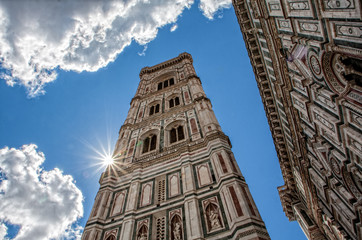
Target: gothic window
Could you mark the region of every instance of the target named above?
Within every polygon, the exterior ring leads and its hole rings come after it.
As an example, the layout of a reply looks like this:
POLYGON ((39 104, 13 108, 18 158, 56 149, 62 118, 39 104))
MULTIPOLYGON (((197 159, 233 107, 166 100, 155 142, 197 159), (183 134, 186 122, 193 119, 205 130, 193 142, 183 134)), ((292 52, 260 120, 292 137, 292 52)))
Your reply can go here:
POLYGON ((172 107, 180 105, 180 102, 179 97, 176 97, 169 100, 169 108, 173 108, 172 107))
POLYGON ((150 108, 149 112, 149 116, 150 116, 159 112, 160 110, 160 104, 154 104, 156 105, 152 105, 150 108))
POLYGON ((173 143, 184 139, 185 138, 184 133, 183 126, 179 126, 172 128, 170 131, 170 143, 173 143))
POLYGON ((156 135, 152 135, 150 136, 145 138, 143 142, 143 148, 142 153, 144 153, 152 151, 156 149, 157 137, 156 135))
POLYGON ((164 89, 162 88, 166 88, 166 87, 174 85, 175 81, 174 83, 174 78, 173 78, 166 80, 162 82, 158 83, 157 89, 158 91, 164 89))

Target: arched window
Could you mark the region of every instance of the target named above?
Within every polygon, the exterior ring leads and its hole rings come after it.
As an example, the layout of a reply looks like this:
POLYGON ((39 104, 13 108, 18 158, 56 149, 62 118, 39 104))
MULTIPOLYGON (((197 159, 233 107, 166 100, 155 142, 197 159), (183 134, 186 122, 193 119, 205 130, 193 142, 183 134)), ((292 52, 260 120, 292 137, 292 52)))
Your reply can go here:
POLYGON ((173 108, 172 107, 180 105, 180 102, 179 97, 176 97, 169 100, 169 108, 173 108))
POLYGON ((156 105, 152 105, 149 109, 149 116, 150 116, 159 112, 160 110, 160 104, 154 104, 156 105))
POLYGON ((157 141, 157 137, 156 135, 152 135, 150 136, 145 138, 143 142, 143 148, 142 153, 144 153, 152 151, 156 149, 157 141))
POLYGON ((159 82, 157 88, 158 91, 164 89, 162 88, 166 88, 166 87, 174 85, 175 81, 174 83, 174 78, 171 78, 162 82, 159 82))
POLYGON ((183 128, 183 126, 177 126, 179 127, 175 127, 170 130, 170 143, 173 143, 184 139, 185 138, 183 128))

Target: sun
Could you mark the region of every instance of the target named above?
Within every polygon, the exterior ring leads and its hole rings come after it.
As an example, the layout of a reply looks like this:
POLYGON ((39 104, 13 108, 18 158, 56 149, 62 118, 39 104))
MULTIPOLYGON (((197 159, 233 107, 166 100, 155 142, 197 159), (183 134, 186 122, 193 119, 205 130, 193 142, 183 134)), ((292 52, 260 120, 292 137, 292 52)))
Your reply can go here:
POLYGON ((102 162, 103 160, 103 165, 107 166, 112 165, 113 165, 114 161, 114 159, 110 154, 106 154, 101 157, 103 157, 102 162))

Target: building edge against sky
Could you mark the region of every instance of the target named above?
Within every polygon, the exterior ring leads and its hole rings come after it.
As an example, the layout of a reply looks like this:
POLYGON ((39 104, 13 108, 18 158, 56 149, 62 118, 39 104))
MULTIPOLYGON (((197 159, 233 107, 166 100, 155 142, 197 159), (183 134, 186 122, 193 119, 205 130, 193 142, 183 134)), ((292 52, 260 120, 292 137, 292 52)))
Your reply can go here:
POLYGON ((322 1, 300 0, 233 0, 234 7, 254 71, 274 141, 285 184, 278 188, 284 212, 290 221, 297 220, 308 239, 362 239, 362 182, 362 145, 362 120, 362 41, 361 2, 357 0, 326 0, 322 1))
POLYGON ((119 136, 114 152, 115 162, 101 175, 99 191, 82 236, 82 240, 149 239, 236 239, 263 240, 270 239, 265 226, 232 153, 230 140, 222 131, 212 109, 211 103, 202 89, 201 82, 194 69, 191 54, 183 53, 177 57, 154 66, 143 68, 140 73, 141 80, 125 121, 119 132, 119 136))

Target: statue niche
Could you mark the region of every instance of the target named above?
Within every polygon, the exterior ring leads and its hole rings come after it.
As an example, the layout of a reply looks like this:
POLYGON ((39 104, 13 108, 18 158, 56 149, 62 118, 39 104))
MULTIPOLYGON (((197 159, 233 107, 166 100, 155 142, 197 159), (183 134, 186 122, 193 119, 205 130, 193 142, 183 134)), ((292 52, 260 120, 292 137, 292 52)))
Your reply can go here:
POLYGON ((148 238, 148 230, 147 226, 143 225, 142 225, 139 230, 137 236, 137 240, 147 240, 148 238))
POLYGON ((171 223, 171 240, 182 240, 183 238, 182 225, 182 221, 180 216, 178 215, 176 215, 172 218, 171 223))
POLYGON ((207 223, 209 231, 213 231, 219 229, 223 227, 222 224, 219 212, 219 209, 217 205, 212 203, 209 203, 205 210, 206 214, 207 223))

